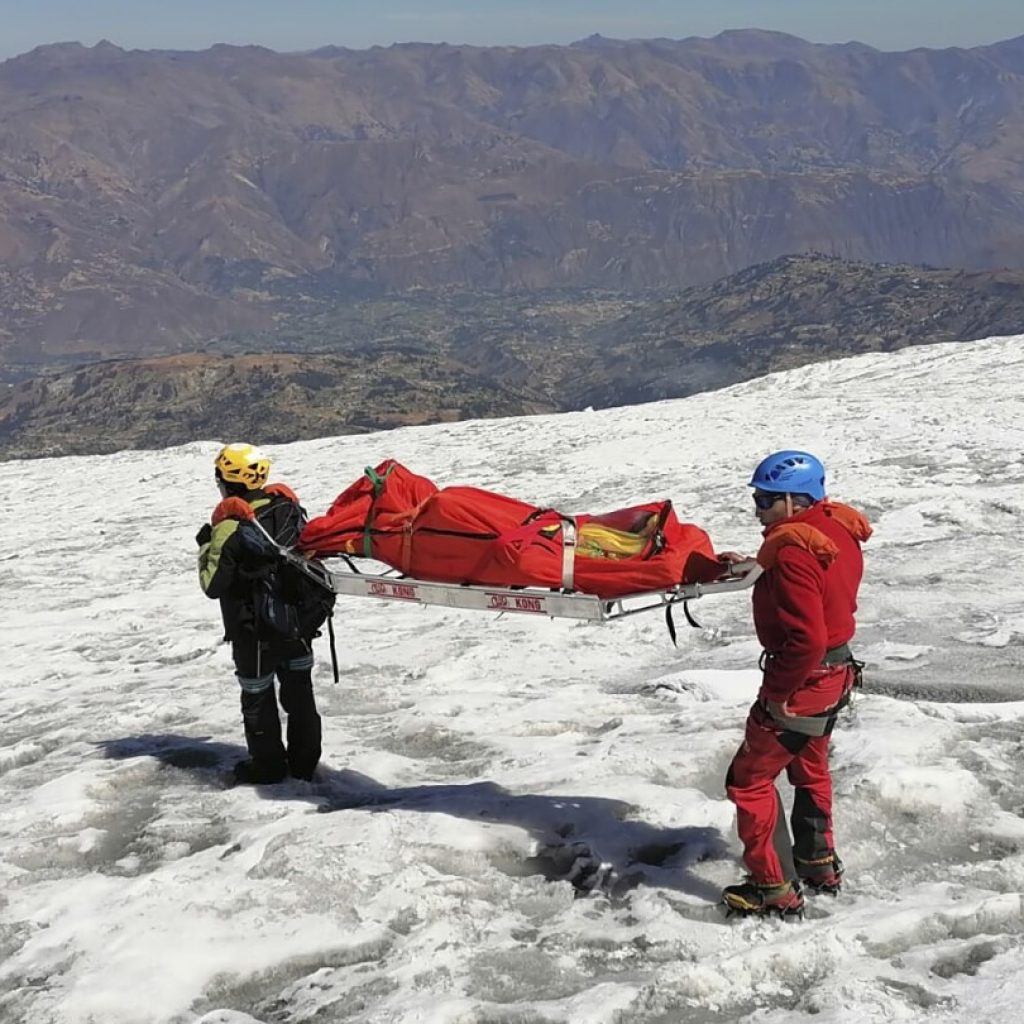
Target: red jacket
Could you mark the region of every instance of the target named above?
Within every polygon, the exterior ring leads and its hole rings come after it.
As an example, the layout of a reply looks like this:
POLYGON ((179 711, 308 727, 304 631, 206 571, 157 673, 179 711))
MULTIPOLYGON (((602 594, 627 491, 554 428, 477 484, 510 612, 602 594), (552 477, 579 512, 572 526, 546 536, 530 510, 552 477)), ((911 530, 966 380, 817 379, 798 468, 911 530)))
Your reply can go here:
POLYGON ((815 714, 832 706, 842 694, 843 673, 820 671, 825 652, 850 641, 854 634, 858 589, 864 571, 860 543, 870 537, 871 527, 857 511, 825 500, 784 520, 771 524, 764 532, 765 542, 757 558, 766 570, 753 587, 753 617, 757 637, 768 655, 759 697, 780 703, 789 701, 789 710, 796 715, 815 714))

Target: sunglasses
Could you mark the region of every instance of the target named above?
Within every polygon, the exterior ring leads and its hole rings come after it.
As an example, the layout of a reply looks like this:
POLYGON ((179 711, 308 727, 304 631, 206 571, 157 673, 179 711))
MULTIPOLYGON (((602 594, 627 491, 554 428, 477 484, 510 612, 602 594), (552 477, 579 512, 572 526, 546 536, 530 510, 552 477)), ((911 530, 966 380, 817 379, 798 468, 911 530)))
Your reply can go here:
POLYGON ((756 508, 760 510, 769 510, 779 501, 784 499, 785 495, 781 493, 761 492, 753 492, 752 497, 756 508))

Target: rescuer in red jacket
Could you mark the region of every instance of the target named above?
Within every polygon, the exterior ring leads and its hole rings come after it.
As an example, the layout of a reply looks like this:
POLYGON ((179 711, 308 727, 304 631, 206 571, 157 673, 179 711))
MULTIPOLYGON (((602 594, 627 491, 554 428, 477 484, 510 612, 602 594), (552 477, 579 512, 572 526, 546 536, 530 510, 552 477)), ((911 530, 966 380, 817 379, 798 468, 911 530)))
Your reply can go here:
POLYGON ((829 745, 832 729, 858 678, 859 667, 848 646, 854 634, 858 590, 864 568, 860 545, 870 537, 871 527, 858 511, 826 499, 823 464, 806 452, 786 450, 770 455, 757 466, 750 483, 764 541, 756 559, 765 571, 754 585, 752 604, 756 634, 764 649, 762 686, 748 716, 743 743, 731 763, 726 780, 728 798, 735 804, 749 881, 725 888, 722 898, 731 911, 749 914, 801 913, 804 901, 800 884, 815 891, 838 893, 844 868, 834 849, 829 745), (792 816, 792 863, 798 878, 788 877, 789 849, 776 849, 776 828, 786 835, 781 799, 774 781, 784 769, 794 789, 792 816))

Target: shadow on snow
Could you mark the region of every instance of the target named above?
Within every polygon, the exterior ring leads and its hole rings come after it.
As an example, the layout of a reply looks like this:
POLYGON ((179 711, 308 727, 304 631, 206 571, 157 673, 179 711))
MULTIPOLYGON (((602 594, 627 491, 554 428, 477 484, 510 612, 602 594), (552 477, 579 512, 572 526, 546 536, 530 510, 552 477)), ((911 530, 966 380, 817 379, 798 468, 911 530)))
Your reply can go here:
MULTIPOLYGON (((719 830, 711 827, 662 828, 631 817, 637 808, 623 801, 601 797, 512 793, 492 781, 388 787, 359 772, 320 766, 313 783, 297 781, 254 787, 264 799, 307 800, 326 813, 361 809, 371 813, 392 810, 445 814, 469 820, 517 826, 527 831, 536 841, 536 853, 516 864, 500 864, 501 869, 512 875, 541 874, 550 881, 570 881, 579 895, 600 889, 615 898, 642 884, 673 889, 717 904, 721 890, 695 876, 690 869, 699 862, 727 856, 727 843, 719 830)), ((232 764, 248 755, 243 746, 197 737, 169 734, 136 736, 100 741, 97 745, 111 759, 150 757, 169 767, 191 773, 200 782, 227 788, 232 764)))

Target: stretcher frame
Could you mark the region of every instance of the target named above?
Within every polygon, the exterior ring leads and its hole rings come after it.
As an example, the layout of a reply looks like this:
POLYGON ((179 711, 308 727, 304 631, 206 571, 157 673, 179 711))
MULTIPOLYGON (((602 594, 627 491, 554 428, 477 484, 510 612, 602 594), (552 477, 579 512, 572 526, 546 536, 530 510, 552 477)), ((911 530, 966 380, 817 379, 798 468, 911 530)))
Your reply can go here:
POLYGON ((664 591, 646 591, 606 599, 589 593, 537 587, 500 587, 436 582, 409 577, 393 569, 380 572, 361 572, 350 559, 345 558, 346 570, 331 568, 331 559, 326 559, 331 587, 338 596, 371 598, 381 601, 456 609, 532 615, 595 622, 608 622, 647 612, 670 609, 674 605, 706 597, 750 589, 764 570, 753 558, 733 565, 726 576, 712 582, 681 584, 664 591))
MULTIPOLYGON (((372 598, 381 601, 456 609, 532 615, 595 622, 606 622, 661 609, 670 613, 673 606, 682 604, 689 620, 688 602, 705 597, 746 590, 752 587, 764 570, 754 558, 726 565, 723 577, 710 582, 681 584, 665 590, 646 591, 609 598, 574 590, 525 586, 506 587, 448 583, 417 579, 387 566, 379 571, 360 571, 350 555, 321 558, 330 587, 337 596, 372 598), (331 563, 341 560, 346 567, 344 571, 334 568, 331 563)), ((302 555, 277 543, 257 520, 254 524, 281 556, 322 585, 325 580, 302 555)))

